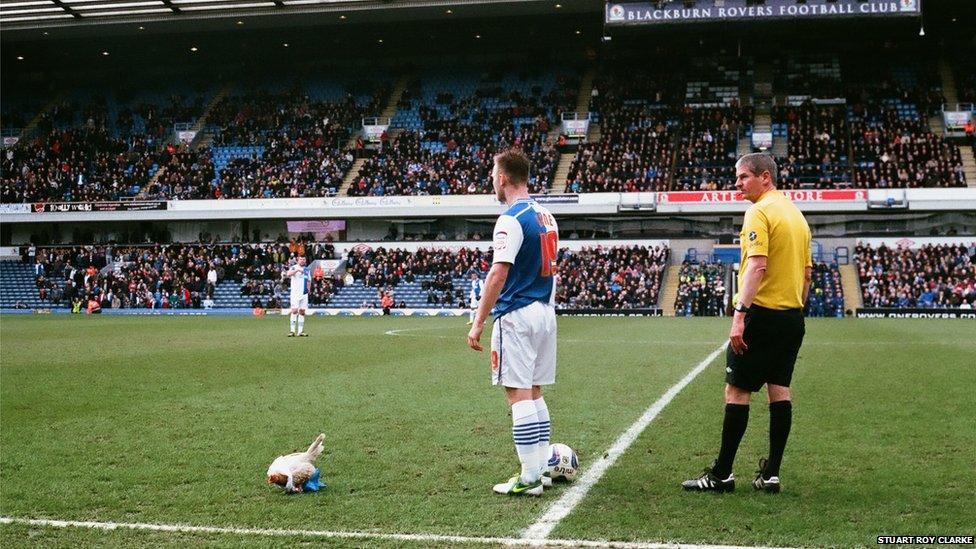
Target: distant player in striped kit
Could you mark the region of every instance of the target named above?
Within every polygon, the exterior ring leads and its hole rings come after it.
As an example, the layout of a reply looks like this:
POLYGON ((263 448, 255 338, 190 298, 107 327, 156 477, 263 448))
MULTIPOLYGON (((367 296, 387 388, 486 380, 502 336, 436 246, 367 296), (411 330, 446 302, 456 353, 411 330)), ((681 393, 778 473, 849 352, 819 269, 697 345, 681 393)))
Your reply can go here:
POLYGON ((537 496, 543 493, 544 471, 549 459, 550 417, 541 388, 555 382, 556 362, 556 319, 554 303, 558 229, 553 216, 530 197, 527 188, 530 163, 522 151, 510 150, 495 156, 492 177, 497 198, 509 207, 496 221, 493 240, 494 263, 487 277, 473 325, 468 335, 468 345, 478 351, 483 350, 480 341, 485 321, 490 313, 494 316, 491 338, 491 378, 493 384, 504 386, 512 414, 513 439, 521 465, 520 472, 505 482, 494 485, 493 491, 500 494, 537 496))
POLYGON ((469 297, 469 318, 468 325, 473 324, 481 297, 484 289, 484 282, 475 271, 470 274, 471 286, 469 297))
POLYGON ((304 256, 299 256, 296 263, 283 274, 283 278, 290 278, 290 331, 288 337, 308 337, 304 330, 305 314, 308 307, 309 284, 311 279, 311 273, 310 268, 306 266, 306 260, 304 256))

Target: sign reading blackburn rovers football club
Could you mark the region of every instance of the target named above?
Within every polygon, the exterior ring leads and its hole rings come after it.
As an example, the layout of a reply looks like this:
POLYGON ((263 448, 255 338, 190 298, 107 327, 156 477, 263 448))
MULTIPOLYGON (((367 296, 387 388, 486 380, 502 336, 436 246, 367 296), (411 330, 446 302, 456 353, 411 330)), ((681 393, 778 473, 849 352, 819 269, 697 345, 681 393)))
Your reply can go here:
POLYGON ((814 0, 801 4, 793 0, 768 0, 762 5, 750 5, 744 0, 726 0, 719 5, 713 0, 699 0, 693 4, 683 3, 668 3, 660 6, 653 2, 606 3, 605 22, 609 25, 636 25, 741 20, 840 18, 890 16, 917 16, 921 14, 921 0, 838 0, 831 2, 814 0))

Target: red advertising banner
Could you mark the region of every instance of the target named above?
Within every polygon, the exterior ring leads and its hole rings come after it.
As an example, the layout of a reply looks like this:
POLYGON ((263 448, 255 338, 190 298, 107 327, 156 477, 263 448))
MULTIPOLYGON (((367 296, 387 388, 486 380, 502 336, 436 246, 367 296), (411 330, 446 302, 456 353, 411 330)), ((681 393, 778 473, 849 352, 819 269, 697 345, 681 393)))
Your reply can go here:
MULTIPOLYGON (((687 191, 661 192, 657 193, 657 204, 680 203, 732 203, 744 201, 740 192, 731 190, 727 191, 687 191)), ((844 189, 840 190, 782 190, 794 202, 858 201, 866 201, 868 197, 867 190, 859 189, 844 189)))

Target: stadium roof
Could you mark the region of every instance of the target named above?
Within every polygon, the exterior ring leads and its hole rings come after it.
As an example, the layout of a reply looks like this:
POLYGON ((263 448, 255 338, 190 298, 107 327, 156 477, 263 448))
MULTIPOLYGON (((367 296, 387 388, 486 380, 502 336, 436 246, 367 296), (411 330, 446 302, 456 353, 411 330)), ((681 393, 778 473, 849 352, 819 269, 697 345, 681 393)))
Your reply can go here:
POLYGON ((457 0, 452 1, 406 0, 401 1, 387 0, 0 0, 0 22, 6 31, 71 27, 88 27, 130 23, 179 23, 182 30, 207 30, 206 20, 247 17, 250 23, 262 19, 274 19, 273 24, 281 24, 281 16, 300 16, 305 23, 320 24, 328 22, 339 23, 354 16, 357 22, 378 22, 443 16, 447 13, 460 17, 474 17, 536 15, 557 12, 600 12, 604 3, 600 0, 457 0))

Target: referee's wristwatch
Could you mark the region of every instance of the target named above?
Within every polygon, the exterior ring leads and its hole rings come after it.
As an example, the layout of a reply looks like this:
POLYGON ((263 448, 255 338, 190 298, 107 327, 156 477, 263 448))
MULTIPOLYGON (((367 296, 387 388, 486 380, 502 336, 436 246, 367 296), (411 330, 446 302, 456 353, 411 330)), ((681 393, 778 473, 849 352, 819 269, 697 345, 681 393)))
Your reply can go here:
POLYGON ((746 313, 750 310, 749 307, 748 307, 741 303, 737 303, 734 309, 737 312, 746 313))

